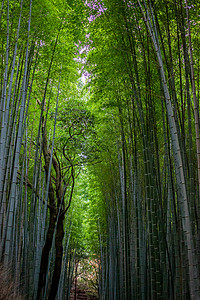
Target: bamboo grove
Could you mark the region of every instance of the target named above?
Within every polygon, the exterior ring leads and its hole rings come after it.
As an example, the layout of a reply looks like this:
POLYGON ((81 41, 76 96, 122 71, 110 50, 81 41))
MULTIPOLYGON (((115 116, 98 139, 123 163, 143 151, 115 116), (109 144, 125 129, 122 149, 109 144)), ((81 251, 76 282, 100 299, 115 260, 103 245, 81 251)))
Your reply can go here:
MULTIPOLYGON (((104 1, 105 13, 90 23, 93 50, 88 54, 88 67, 91 74, 91 102, 100 119, 99 123, 105 123, 98 129, 103 147, 101 169, 93 168, 103 196, 104 217, 106 221, 106 235, 101 235, 101 261, 100 294, 103 299, 200 299, 199 271, 200 259, 199 246, 199 112, 198 106, 199 94, 199 64, 198 47, 199 19, 196 15, 199 10, 199 4, 176 1, 104 1)), ((104 218, 99 226, 105 229, 104 218)))
POLYGON ((76 139, 81 143, 85 136, 89 134, 90 120, 89 114, 77 100, 75 108, 73 104, 77 98, 78 88, 75 83, 78 77, 77 64, 73 59, 76 48, 74 44, 83 34, 83 27, 81 23, 84 16, 82 12, 84 7, 83 3, 66 3, 59 1, 55 4, 51 1, 2 1, 1 12, 1 114, 0 163, 1 168, 0 191, 1 246, 0 257, 4 266, 12 270, 12 274, 17 289, 21 289, 28 299, 51 299, 69 297, 75 257, 75 247, 69 246, 72 223, 71 217, 67 218, 72 199, 76 177, 79 172, 80 159, 78 157, 81 145, 75 149, 76 139), (64 115, 66 107, 68 108, 69 115, 64 115), (79 27, 76 31, 75 26, 79 27))
POLYGON ((1 61, 0 154, 0 263, 9 270, 16 286, 15 298, 20 291, 26 299, 69 299, 74 276, 76 263, 91 253, 99 262, 98 298, 103 300, 148 299, 200 299, 200 162, 199 109, 200 71, 199 54, 200 4, 185 0, 109 0, 102 1, 2 0, 0 16, 1 61), (87 78, 85 83, 79 78, 87 78))

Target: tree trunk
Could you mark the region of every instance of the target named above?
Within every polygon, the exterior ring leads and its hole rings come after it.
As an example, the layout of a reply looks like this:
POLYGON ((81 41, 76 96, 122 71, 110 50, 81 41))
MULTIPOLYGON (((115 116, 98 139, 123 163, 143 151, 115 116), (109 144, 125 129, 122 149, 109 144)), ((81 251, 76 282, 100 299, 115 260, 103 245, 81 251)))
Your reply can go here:
POLYGON ((49 256, 50 251, 52 246, 53 237, 55 228, 56 220, 56 215, 57 217, 56 211, 55 209, 51 209, 50 212, 50 218, 48 230, 44 247, 43 247, 41 260, 40 267, 39 280, 38 285, 37 296, 37 300, 39 300, 43 298, 41 296, 42 290, 45 286, 46 282, 46 275, 48 266, 49 256))
POLYGON ((53 274, 51 287, 49 295, 48 300, 55 300, 57 293, 60 277, 62 266, 63 248, 62 241, 63 243, 64 233, 64 225, 63 227, 64 218, 65 214, 61 213, 58 219, 57 228, 56 230, 55 243, 56 254, 54 268, 54 272, 53 274))

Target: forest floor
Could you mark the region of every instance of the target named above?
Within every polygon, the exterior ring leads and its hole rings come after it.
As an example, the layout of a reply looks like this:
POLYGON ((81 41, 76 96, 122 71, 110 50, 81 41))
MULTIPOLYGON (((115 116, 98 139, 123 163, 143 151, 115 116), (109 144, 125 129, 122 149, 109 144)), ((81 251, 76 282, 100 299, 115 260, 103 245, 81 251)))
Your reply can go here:
POLYGON ((76 288, 76 296, 75 293, 75 286, 73 286, 71 291, 70 300, 98 300, 98 296, 91 292, 91 291, 87 286, 82 284, 78 284, 76 288))

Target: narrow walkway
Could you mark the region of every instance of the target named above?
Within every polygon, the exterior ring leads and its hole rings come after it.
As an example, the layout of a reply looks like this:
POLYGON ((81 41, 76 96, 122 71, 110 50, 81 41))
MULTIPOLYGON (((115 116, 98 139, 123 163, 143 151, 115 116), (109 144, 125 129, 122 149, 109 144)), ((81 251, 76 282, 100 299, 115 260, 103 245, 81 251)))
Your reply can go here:
POLYGON ((77 288, 76 293, 76 297, 75 294, 75 290, 76 289, 72 288, 71 293, 70 300, 98 300, 98 298, 97 297, 93 295, 89 295, 86 291, 87 290, 77 288))

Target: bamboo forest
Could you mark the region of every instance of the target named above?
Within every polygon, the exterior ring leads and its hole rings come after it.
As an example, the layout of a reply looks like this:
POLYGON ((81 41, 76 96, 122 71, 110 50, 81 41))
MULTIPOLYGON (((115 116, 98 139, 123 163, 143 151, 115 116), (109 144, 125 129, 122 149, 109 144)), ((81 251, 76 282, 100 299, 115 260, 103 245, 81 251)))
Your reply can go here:
POLYGON ((0 9, 0 207, 0 300, 183 300, 200 300, 200 119, 199 115, 200 83, 200 1, 187 0, 1 0, 0 9))

